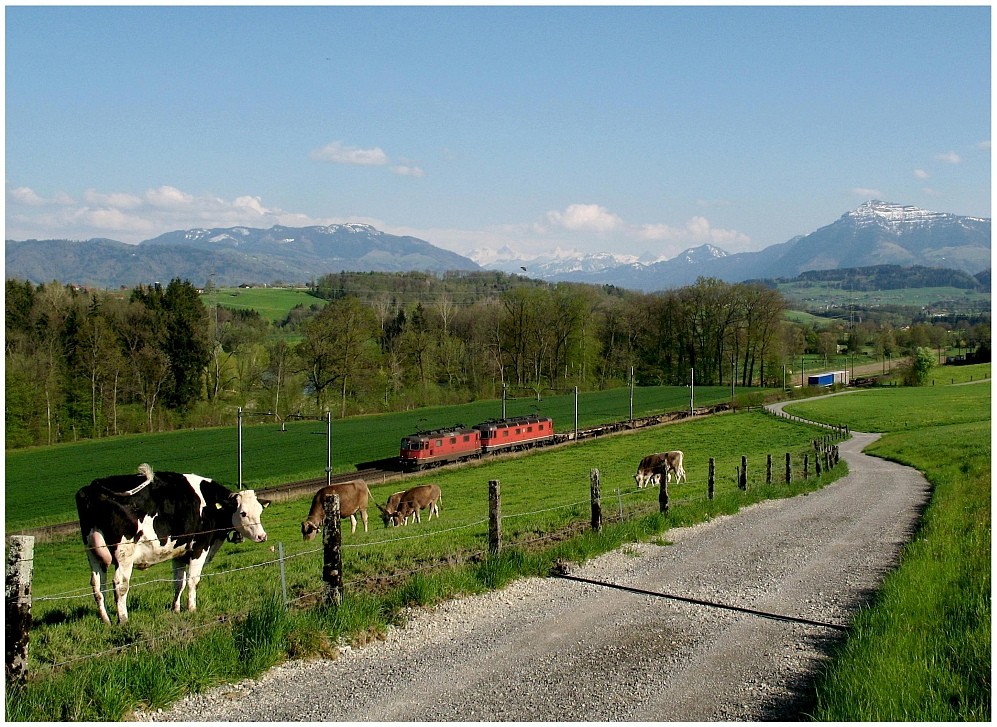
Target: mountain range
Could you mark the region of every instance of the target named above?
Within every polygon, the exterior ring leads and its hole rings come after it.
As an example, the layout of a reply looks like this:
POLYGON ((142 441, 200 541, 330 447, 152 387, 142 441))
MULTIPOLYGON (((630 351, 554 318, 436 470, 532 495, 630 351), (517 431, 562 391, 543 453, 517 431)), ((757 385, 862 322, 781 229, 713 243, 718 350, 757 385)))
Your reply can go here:
POLYGON ((633 290, 652 291, 688 285, 701 276, 733 282, 763 278, 791 278, 805 271, 883 265, 943 267, 975 274, 991 267, 991 220, 937 212, 872 200, 814 232, 758 251, 731 254, 711 244, 693 247, 668 260, 651 261, 605 253, 586 256, 519 259, 505 251, 472 254, 477 260, 444 250, 416 237, 390 235, 368 225, 352 224, 294 228, 277 226, 267 229, 244 227, 179 230, 134 245, 107 239, 5 241, 5 276, 40 283, 54 280, 91 287, 114 288, 181 278, 200 286, 213 278, 217 285, 312 282, 323 274, 345 271, 403 272, 495 269, 539 279, 613 285, 633 290))
POLYGON ((698 277, 714 277, 730 282, 769 278, 792 278, 806 271, 884 265, 920 266, 955 269, 975 275, 991 267, 991 219, 962 216, 878 201, 870 201, 847 213, 834 222, 811 233, 758 251, 732 254, 708 244, 688 249, 670 259, 649 263, 623 257, 611 259, 604 255, 587 258, 521 260, 509 259, 490 261, 485 267, 515 272, 526 266, 530 277, 614 285, 625 288, 649 291, 678 287, 694 283, 698 277))

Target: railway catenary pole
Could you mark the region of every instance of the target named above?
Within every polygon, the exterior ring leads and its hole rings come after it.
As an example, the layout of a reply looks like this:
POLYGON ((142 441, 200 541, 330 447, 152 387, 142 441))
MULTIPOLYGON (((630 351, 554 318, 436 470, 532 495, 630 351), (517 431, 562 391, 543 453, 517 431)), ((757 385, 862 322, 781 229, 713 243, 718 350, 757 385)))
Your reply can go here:
POLYGON ((577 441, 578 437, 578 412, 579 390, 578 386, 574 386, 574 434, 573 441, 577 441))
POLYGON ((634 368, 635 367, 631 366, 630 376, 629 397, 629 421, 633 422, 633 409, 634 387, 634 368))
POLYGON ((327 454, 326 477, 326 484, 327 486, 331 485, 332 463, 332 418, 331 411, 327 411, 327 454))
POLYGON ((690 416, 694 415, 694 368, 690 368, 690 416))
POLYGON ((243 410, 241 406, 238 409, 238 467, 238 489, 242 491, 243 475, 243 434, 242 430, 243 422, 243 410))

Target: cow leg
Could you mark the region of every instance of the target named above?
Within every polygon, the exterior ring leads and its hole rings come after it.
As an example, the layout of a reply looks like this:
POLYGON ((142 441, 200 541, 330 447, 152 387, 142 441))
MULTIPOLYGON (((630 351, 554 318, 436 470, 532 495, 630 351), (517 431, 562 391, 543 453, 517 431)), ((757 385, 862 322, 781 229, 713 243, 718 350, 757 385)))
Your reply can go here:
POLYGON ((357 525, 357 522, 355 514, 351 515, 350 514, 351 528, 351 533, 355 533, 357 525))
POLYGON ((87 555, 91 570, 91 584, 95 601, 97 605, 100 618, 105 624, 110 624, 110 619, 107 612, 105 597, 107 590, 107 571, 111 561, 110 554, 101 533, 97 531, 92 531, 86 540, 87 548, 87 555))
POLYGON ((95 601, 97 605, 100 618, 105 624, 110 624, 110 619, 107 612, 105 604, 105 593, 107 590, 107 568, 97 556, 93 554, 92 550, 88 550, 88 558, 90 562, 91 572, 91 584, 95 601))
POLYGON ((366 509, 360 511, 365 533, 368 532, 368 514, 366 509))
POLYGON ((172 564, 173 568, 175 591, 175 597, 172 608, 174 612, 179 613, 181 609, 181 598, 184 590, 188 583, 187 570, 187 565, 178 559, 175 559, 172 564))
POLYGON ((122 557, 119 548, 118 563, 115 569, 113 580, 117 613, 119 624, 127 623, 128 617, 126 601, 130 583, 130 578, 133 566, 131 557, 122 557))
POLYGON ((190 560, 188 568, 189 574, 187 579, 188 583, 188 611, 195 612, 197 608, 196 603, 196 591, 201 575, 203 568, 210 556, 210 550, 205 550, 201 556, 190 560))

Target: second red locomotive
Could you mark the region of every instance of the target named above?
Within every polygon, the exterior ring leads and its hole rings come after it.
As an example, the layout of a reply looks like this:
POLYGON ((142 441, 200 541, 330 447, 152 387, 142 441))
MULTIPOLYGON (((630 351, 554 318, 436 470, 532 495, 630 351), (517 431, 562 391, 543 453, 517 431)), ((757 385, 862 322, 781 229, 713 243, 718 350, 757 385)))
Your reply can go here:
POLYGON ((453 427, 422 432, 406 436, 401 441, 400 462, 405 469, 418 469, 466 460, 475 457, 496 452, 520 450, 552 442, 554 438, 553 420, 549 417, 529 415, 489 421, 468 428, 458 424, 453 427))

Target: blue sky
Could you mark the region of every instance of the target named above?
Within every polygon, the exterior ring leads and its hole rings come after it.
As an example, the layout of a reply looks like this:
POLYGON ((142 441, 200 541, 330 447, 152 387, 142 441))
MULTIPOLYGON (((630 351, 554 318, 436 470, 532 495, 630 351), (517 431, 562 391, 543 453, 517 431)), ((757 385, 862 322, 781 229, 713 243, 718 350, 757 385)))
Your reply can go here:
POLYGON ((731 252, 759 249, 823 227, 870 198, 981 217, 991 216, 991 11, 989 7, 274 7, 32 7, 6 6, 6 238, 108 238, 134 243, 177 228, 367 223, 392 234, 411 234, 460 253, 505 247, 532 255, 557 249, 668 257, 707 241, 731 252))

